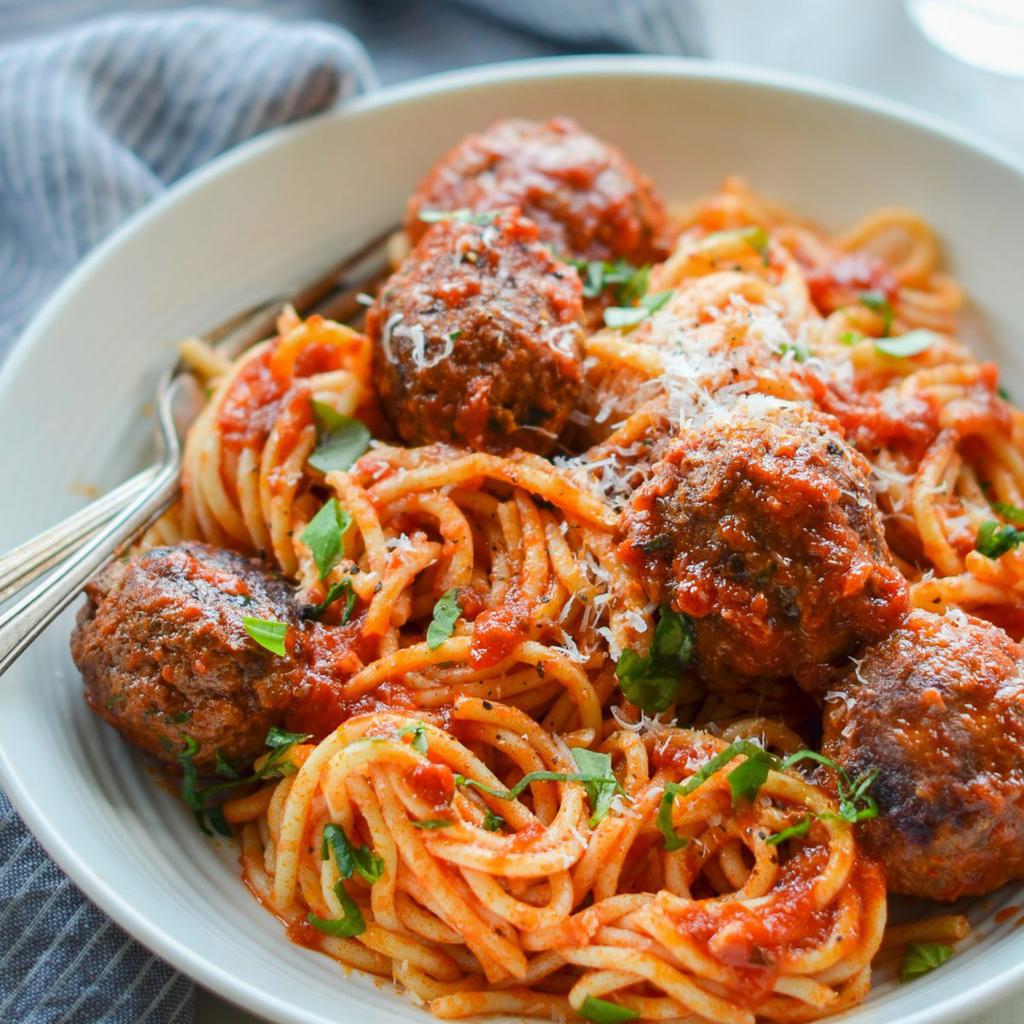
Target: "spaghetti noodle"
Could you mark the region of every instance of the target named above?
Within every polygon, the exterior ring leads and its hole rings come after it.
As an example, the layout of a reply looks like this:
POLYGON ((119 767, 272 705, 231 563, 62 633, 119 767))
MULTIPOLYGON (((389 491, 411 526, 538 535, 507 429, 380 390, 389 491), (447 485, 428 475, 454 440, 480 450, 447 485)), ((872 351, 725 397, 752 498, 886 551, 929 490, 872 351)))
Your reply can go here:
MULTIPOLYGON (((381 439, 345 467, 318 468, 314 456, 330 432, 322 410, 365 421, 380 438, 367 338, 351 328, 285 313, 277 336, 227 367, 194 342, 184 355, 214 382, 212 396, 188 438, 182 505, 150 532, 147 545, 194 537, 260 555, 298 583, 300 604, 320 609, 323 627, 356 629, 360 651, 335 672, 338 713, 314 741, 291 746, 285 776, 227 801, 222 812, 241 835, 245 882, 297 940, 353 967, 393 979, 441 1018, 500 1013, 559 1018, 578 1012, 595 1020, 801 1021, 836 1013, 864 999, 886 923, 885 881, 878 867, 856 847, 852 821, 829 791, 761 748, 792 755, 806 746, 807 702, 787 680, 712 686, 685 670, 669 702, 652 716, 624 699, 615 670, 624 652, 654 651, 661 620, 635 571, 616 554, 620 514, 679 428, 713 425, 721 415, 797 404, 829 414, 869 462, 888 540, 918 608, 966 608, 1020 634, 1024 629, 1024 546, 986 555, 975 548, 978 531, 989 520, 1009 523, 1024 504, 1024 416, 999 396, 996 368, 975 361, 953 336, 960 289, 940 272, 937 241, 925 223, 905 210, 884 210, 832 238, 730 179, 718 194, 673 213, 679 241, 667 259, 650 270, 649 293, 666 297, 629 330, 603 328, 585 339, 585 397, 570 417, 575 455, 483 454, 438 444, 410 450, 381 439), (338 555, 326 568, 309 541, 309 525, 331 499, 346 513, 338 555), (449 628, 431 629, 446 598, 454 612, 449 628)), ((964 936, 962 917, 891 931, 890 943, 964 936)))

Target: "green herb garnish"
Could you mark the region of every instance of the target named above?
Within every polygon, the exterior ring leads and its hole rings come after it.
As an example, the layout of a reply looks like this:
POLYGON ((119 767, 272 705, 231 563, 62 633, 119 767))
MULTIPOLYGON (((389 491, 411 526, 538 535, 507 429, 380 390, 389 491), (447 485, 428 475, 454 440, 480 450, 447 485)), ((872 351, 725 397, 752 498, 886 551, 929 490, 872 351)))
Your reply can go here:
POLYGON ((461 609, 457 600, 458 592, 457 588, 451 588, 434 604, 433 617, 426 634, 426 641, 429 650, 435 650, 452 636, 455 624, 461 614, 461 609))
POLYGON ((806 835, 812 822, 812 817, 808 814, 793 825, 786 828, 768 837, 766 841, 768 845, 778 845, 791 838, 800 837, 806 835))
POLYGON ((354 846, 340 827, 334 824, 329 824, 324 827, 321 852, 322 860, 327 860, 333 851, 336 866, 342 879, 350 879, 355 872, 369 884, 373 885, 382 877, 384 869, 384 860, 368 846, 354 846))
POLYGON ((1000 523, 994 520, 988 520, 983 523, 977 532, 975 546, 978 551, 989 558, 996 559, 1021 544, 1024 539, 1024 530, 1018 529, 1011 525, 1000 523))
POLYGON ((836 818, 851 823, 872 819, 878 816, 879 811, 876 802, 867 792, 878 776, 881 769, 875 768, 866 771, 853 780, 845 769, 834 760, 817 752, 805 749, 796 752, 783 759, 780 766, 784 771, 808 759, 833 771, 837 775, 838 815, 828 811, 818 817, 828 820, 836 818))
POLYGON ((452 211, 432 210, 420 210, 417 218, 422 222, 431 224, 441 222, 452 221, 483 226, 493 223, 498 217, 498 212, 474 212, 468 208, 460 208, 452 211))
POLYGON ((493 832, 501 831, 505 824, 505 819, 491 811, 489 808, 485 808, 483 827, 486 831, 493 832))
POLYGON ((342 626, 349 622, 356 601, 356 597, 349 578, 345 577, 330 586, 323 601, 318 604, 305 609, 304 614, 306 618, 317 620, 322 617, 328 607, 343 596, 345 596, 345 605, 340 622, 342 626))
POLYGON ((245 629, 250 638, 261 646, 275 654, 282 657, 286 656, 285 638, 289 627, 286 622, 248 617, 244 617, 242 621, 245 629))
POLYGON ((646 265, 639 267, 634 266, 621 259, 613 262, 604 261, 568 260, 577 271, 583 282, 583 296, 587 298, 595 298, 608 288, 614 288, 615 302, 620 306, 628 306, 643 296, 647 290, 650 266, 646 265))
POLYGON ((589 822, 591 828, 596 827, 607 814, 615 795, 623 790, 612 770, 610 755, 582 748, 571 748, 571 753, 578 767, 588 798, 592 812, 589 822))
POLYGON ((627 1021, 637 1019, 639 1014, 619 1004, 599 998, 588 996, 580 1006, 579 1013, 585 1018, 597 1024, 623 1024, 627 1021))
POLYGON ((1008 503, 1000 502, 993 502, 993 509, 1002 516, 1010 520, 1018 525, 1024 526, 1024 509, 1018 507, 1008 503))
POLYGON ((428 751, 428 745, 425 728, 423 722, 418 722, 412 725, 405 726, 398 731, 398 737, 411 734, 413 738, 411 742, 412 749, 425 756, 428 751))
POLYGON ((664 607, 659 611, 659 619, 648 654, 643 656, 629 649, 622 651, 616 667, 616 673, 624 696, 644 712, 658 713, 669 707, 677 696, 682 679, 682 673, 692 657, 694 648, 694 636, 691 623, 686 616, 664 607))
POLYGON ((935 943, 910 943, 907 948, 904 960, 900 972, 900 982, 905 983, 930 972, 944 963, 953 955, 954 951, 951 946, 935 943))
POLYGON ((892 357, 907 358, 915 356, 931 347, 940 338, 933 332, 923 329, 917 329, 896 337, 885 337, 874 342, 874 347, 878 352, 892 357))
POLYGON ((766 265, 768 261, 769 236, 763 228, 756 226, 713 232, 704 237, 697 245, 697 249, 711 248, 721 243, 730 242, 746 243, 759 254, 766 265))
POLYGON ((606 308, 603 315, 605 325, 610 328, 617 329, 632 328, 663 307, 673 295, 671 289, 659 292, 641 297, 638 304, 634 306, 614 306, 606 308))
POLYGON ((889 337, 894 317, 894 310, 885 293, 880 291, 868 291, 860 294, 859 299, 860 303, 869 309, 880 314, 883 319, 883 337, 889 337))
POLYGON ((411 821, 412 826, 419 829, 428 830, 440 829, 450 827, 456 823, 454 821, 445 819, 425 819, 427 820, 411 821))
POLYGON ((366 928, 365 921, 359 908, 348 892, 344 885, 343 881, 339 880, 333 887, 334 892, 342 908, 342 917, 338 919, 324 919, 313 913, 307 914, 307 921, 324 934, 335 937, 352 937, 362 934, 366 928))
POLYGON ((367 449, 371 438, 370 431, 360 420, 341 414, 328 404, 314 399, 311 404, 317 432, 317 446, 307 460, 310 465, 324 473, 334 470, 348 470, 367 449))
POLYGON ((300 536, 301 541, 309 547, 321 581, 326 580, 332 570, 341 559, 343 537, 352 522, 351 516, 341 507, 336 498, 331 498, 322 507, 316 515, 307 525, 300 536))

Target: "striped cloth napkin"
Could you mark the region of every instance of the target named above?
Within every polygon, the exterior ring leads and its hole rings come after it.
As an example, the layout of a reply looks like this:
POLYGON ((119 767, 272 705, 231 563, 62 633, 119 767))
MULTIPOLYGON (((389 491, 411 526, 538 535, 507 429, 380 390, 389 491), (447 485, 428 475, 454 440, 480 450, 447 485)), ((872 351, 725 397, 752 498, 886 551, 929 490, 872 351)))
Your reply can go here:
MULTIPOLYGON (((284 20, 274 20, 240 9, 254 5, 246 0, 223 0, 235 9, 167 10, 168 0, 134 0, 147 14, 110 18, 51 35, 39 31, 114 5, 100 0, 0 0, 0 40, 23 36, 0 44, 0 359, 32 314, 77 261, 109 231, 183 175, 248 137, 325 109, 376 83, 364 46, 339 26, 298 20, 297 15, 339 13, 364 36, 395 78, 438 68, 415 63, 427 18, 436 46, 448 43, 442 62, 464 64, 527 54, 614 47, 666 52, 694 52, 700 44, 691 0, 463 0, 456 6, 410 5, 404 0, 314 0, 277 3, 284 20), (495 17, 517 26, 518 34, 495 25, 495 17), (489 23, 467 11, 485 10, 489 23)), ((25 828, 5 796, 0 792, 0 1023, 9 1024, 190 1024, 193 1014, 193 986, 104 917, 57 868, 25 828)))

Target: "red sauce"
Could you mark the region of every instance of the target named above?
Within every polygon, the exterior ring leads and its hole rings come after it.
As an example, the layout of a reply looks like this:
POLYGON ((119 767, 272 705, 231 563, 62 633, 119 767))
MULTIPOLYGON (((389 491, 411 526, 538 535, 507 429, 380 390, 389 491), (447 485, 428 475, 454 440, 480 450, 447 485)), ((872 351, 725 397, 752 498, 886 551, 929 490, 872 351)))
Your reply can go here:
POLYGON ((286 933, 289 940, 303 947, 313 949, 319 949, 321 933, 303 917, 286 926, 286 933))
POLYGON ((867 253, 857 252, 842 255, 824 266, 806 268, 806 279, 812 300, 820 312, 829 313, 842 306, 855 302, 860 294, 865 292, 882 293, 889 302, 893 301, 898 292, 898 284, 888 267, 881 261, 867 253))
POLYGON ((510 655, 527 636, 529 627, 529 606, 519 598, 513 598, 500 607, 481 613, 475 620, 471 646, 470 661, 475 668, 487 668, 497 664, 510 655))
POLYGON ((994 920, 996 924, 1002 924, 1019 913, 1021 908, 1017 906, 1011 905, 1003 908, 994 915, 994 920))
POLYGON ((418 765, 409 776, 409 785, 419 797, 435 808, 448 808, 454 795, 454 775, 447 765, 432 762, 418 765))

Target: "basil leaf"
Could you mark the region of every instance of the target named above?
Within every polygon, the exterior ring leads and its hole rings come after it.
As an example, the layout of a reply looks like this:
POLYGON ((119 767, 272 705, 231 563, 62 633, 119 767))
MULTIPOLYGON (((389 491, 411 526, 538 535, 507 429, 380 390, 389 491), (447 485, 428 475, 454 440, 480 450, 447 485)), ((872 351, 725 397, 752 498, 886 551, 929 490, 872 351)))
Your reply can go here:
POLYGON ((694 638, 692 625, 686 616, 663 607, 660 611, 650 650, 646 657, 628 649, 623 651, 616 666, 616 674, 624 696, 643 711, 654 713, 662 712, 673 703, 681 685, 683 671, 693 656, 694 638))
POLYGON ((427 820, 411 821, 413 827, 426 830, 432 830, 450 827, 456 823, 454 821, 445 819, 425 819, 427 820))
POLYGON ((650 295, 644 295, 636 306, 614 306, 606 308, 603 315, 605 325, 610 328, 621 329, 635 326, 663 307, 673 295, 672 290, 666 290, 650 295))
POLYGON ((894 316, 894 311, 885 293, 880 291, 868 291, 860 294, 859 299, 860 303, 869 309, 880 314, 883 319, 883 337, 888 337, 890 333, 894 316))
POLYGON ((304 610, 304 616, 309 619, 318 620, 322 617, 328 607, 343 596, 346 598, 340 624, 345 625, 349 621, 356 602, 356 596, 349 578, 345 577, 330 586, 323 601, 304 610))
POLYGON ((236 770, 218 749, 215 753, 215 773, 220 777, 237 781, 240 777, 236 770))
POLYGON ((619 1004, 595 997, 587 996, 578 1011, 582 1016, 596 1024, 623 1024, 627 1021, 637 1019, 639 1014, 619 1004))
POLYGON ((583 748, 571 748, 571 753, 576 763, 587 794, 592 813, 589 822, 591 828, 596 827, 607 814, 613 799, 622 789, 612 770, 610 755, 583 748))
POLYGON ((183 751, 177 755, 177 760, 182 769, 182 778, 181 795, 182 799, 193 812, 199 828, 205 835, 212 836, 212 833, 206 822, 206 803, 201 797, 197 786, 198 774, 193 758, 200 748, 198 743, 193 737, 187 736, 183 751))
POLYGON ((1002 524, 994 520, 990 520, 983 523, 977 533, 975 544, 976 550, 990 558, 995 559, 1021 544, 1024 539, 1024 531, 1007 524, 1002 524))
POLYGON ((243 625, 249 637, 261 646, 275 654, 282 657, 286 656, 285 638, 288 630, 288 623, 249 617, 243 617, 243 625))
POLYGON ((839 335, 839 340, 842 344, 851 346, 859 343, 864 340, 864 335, 858 332, 848 331, 839 335))
POLYGON ((730 772, 727 779, 731 794, 733 804, 743 801, 749 802, 753 800, 766 780, 771 766, 771 761, 765 759, 769 756, 763 753, 759 756, 751 756, 730 772))
POLYGON ((416 724, 403 727, 398 733, 399 738, 410 733, 413 737, 411 744, 412 748, 421 754, 426 755, 428 751, 428 746, 424 723, 416 723, 416 724))
POLYGON ((256 781, 267 778, 278 777, 283 777, 294 773, 295 769, 289 760, 288 755, 293 746, 311 738, 310 734, 291 733, 275 726, 270 729, 265 740, 265 745, 272 749, 270 754, 259 769, 255 770, 251 779, 242 781, 256 781))
POLYGON ((711 248, 720 243, 729 241, 744 242, 760 254, 766 264, 768 258, 769 238, 767 232, 759 226, 751 226, 751 227, 713 232, 704 237, 698 244, 697 249, 711 248))
POLYGON ((782 342, 779 347, 779 356, 784 358, 787 354, 792 353, 794 361, 802 363, 806 362, 810 357, 810 352, 807 346, 801 342, 782 342))
POLYGON ((354 873, 358 873, 367 883, 372 885, 382 877, 384 869, 383 859, 367 846, 354 846, 340 827, 333 824, 329 824, 324 827, 321 853, 324 860, 328 859, 330 850, 334 852, 335 862, 342 879, 350 879, 354 873))
POLYGON ((462 612, 457 600, 458 592, 457 588, 451 588, 434 604, 433 617, 426 634, 426 641, 429 650, 435 650, 453 634, 455 624, 462 612))
POLYGON ((667 782, 659 808, 656 823, 665 840, 665 849, 670 852, 685 847, 689 840, 674 831, 672 812, 674 800, 677 795, 687 796, 723 767, 741 753, 749 759, 764 765, 764 774, 755 787, 754 783, 761 774, 760 767, 752 773, 741 773, 734 782, 732 777, 736 775, 742 765, 733 770, 728 778, 733 801, 744 797, 751 799, 766 778, 768 769, 781 767, 779 760, 749 740, 737 740, 730 744, 699 768, 697 772, 683 783, 667 782))
POLYGON ((483 822, 483 827, 486 831, 493 832, 501 831, 505 824, 505 819, 494 813, 486 807, 483 822))
POLYGON ((806 815, 796 823, 768 837, 766 843, 773 846, 778 845, 791 838, 800 837, 806 835, 809 830, 812 820, 811 815, 806 815))
POLYGON ((620 306, 629 306, 645 294, 648 286, 649 265, 636 267, 621 259, 614 262, 596 260, 592 261, 575 259, 568 261, 577 271, 583 283, 582 295, 586 298, 595 298, 608 288, 614 288, 615 303, 620 306))
POLYGON ((917 329, 896 337, 886 337, 875 340, 874 345, 876 351, 892 357, 905 358, 915 356, 931 347, 939 338, 934 332, 923 329, 917 329))
POLYGON ((953 955, 954 951, 950 946, 936 943, 909 943, 900 972, 900 978, 901 984, 907 982, 930 972, 944 963, 953 955))
POLYGON ((822 819, 837 819, 851 823, 872 819, 878 816, 879 811, 875 800, 867 792, 880 773, 880 769, 876 768, 865 771, 855 780, 851 779, 845 768, 829 757, 814 751, 805 749, 796 752, 783 759, 781 766, 784 770, 794 766, 805 760, 810 760, 835 772, 837 777, 838 813, 825 812, 818 817, 822 819))
POLYGON ((305 528, 300 536, 301 541, 310 549, 321 581, 325 580, 341 559, 343 536, 351 524, 351 517, 339 504, 336 498, 331 498, 322 507, 305 528))
POLYGON ((307 921, 324 934, 335 937, 352 937, 362 934, 366 929, 365 921, 359 908, 345 888, 344 883, 339 880, 334 887, 334 891, 342 907, 343 915, 340 919, 324 919, 310 912, 307 916, 307 921))
POLYGON ((317 431, 317 446, 307 460, 308 464, 324 473, 334 470, 348 470, 367 449, 371 438, 370 431, 360 420, 338 413, 332 406, 312 399, 313 416, 317 431))
POLYGON ((993 505, 994 510, 999 514, 1020 526, 1024 526, 1024 510, 1016 506, 1002 502, 995 502, 993 505))
POLYGON ((483 212, 475 213, 468 208, 462 208, 451 211, 433 210, 420 210, 417 218, 422 222, 431 224, 441 222, 451 221, 474 224, 480 226, 491 224, 496 220, 498 212, 483 212))
POLYGON ((454 777, 455 784, 460 787, 473 787, 498 799, 515 800, 528 786, 539 781, 578 782, 585 785, 593 816, 590 823, 594 824, 606 815, 611 801, 616 792, 624 792, 611 771, 609 756, 573 747, 572 754, 582 770, 583 762, 591 765, 594 770, 571 773, 547 771, 530 772, 522 778, 510 789, 498 789, 456 773, 454 777))

